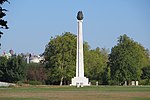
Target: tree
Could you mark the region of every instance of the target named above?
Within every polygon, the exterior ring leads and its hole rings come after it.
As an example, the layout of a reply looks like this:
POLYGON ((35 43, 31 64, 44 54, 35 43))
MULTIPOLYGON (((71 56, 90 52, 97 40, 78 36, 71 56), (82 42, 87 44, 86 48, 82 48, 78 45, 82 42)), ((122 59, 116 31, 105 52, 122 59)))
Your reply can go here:
POLYGON ((27 72, 26 70, 27 75, 26 73, 27 77, 26 75, 27 81, 38 81, 44 84, 45 84, 46 76, 44 65, 40 63, 31 63, 27 65, 27 72))
MULTIPOLYGON (((141 79, 140 84, 145 85, 150 85, 150 57, 149 59, 149 65, 145 67, 142 68, 142 75, 141 77, 142 81, 141 79)), ((148 53, 149 55, 149 52, 148 53)))
POLYGON ((1 81, 10 82, 15 82, 24 80, 26 75, 25 72, 26 71, 25 68, 26 63, 25 62, 22 57, 18 56, 13 56, 15 57, 12 57, 8 59, 4 57, 0 57, 2 58, 0 59, 2 62, 0 63, 0 67, 2 74, 0 78, 1 81))
POLYGON ((69 84, 71 79, 75 74, 75 69, 76 53, 76 36, 72 34, 69 32, 65 32, 65 33, 59 36, 55 37, 56 38, 51 37, 50 41, 46 47, 44 54, 45 58, 46 66, 46 68, 48 72, 48 83, 51 84, 58 84, 62 85, 63 83, 65 84, 69 84))
MULTIPOLYGON (((8 2, 8 0, 0 0, 0 28, 3 29, 8 29, 7 22, 8 21, 3 20, 3 17, 7 15, 6 14, 5 12, 8 10, 2 8, 2 4, 5 2, 8 2)), ((0 31, 0 39, 2 34, 3 36, 3 33, 4 32, 0 31)), ((1 42, 0 45, 1 47, 1 42)))
POLYGON ((118 42, 118 44, 111 49, 111 54, 109 56, 109 62, 111 75, 111 79, 117 83, 118 84, 119 84, 125 81, 138 80, 140 80, 141 72, 141 68, 142 68, 148 65, 148 61, 149 57, 145 48, 140 44, 131 39, 126 35, 124 33, 124 35, 119 37, 118 42))
POLYGON ((0 60, 0 81, 1 81, 4 74, 5 74, 5 70, 7 66, 7 58, 6 57, 2 57, 1 55, 0 60))
POLYGON ((142 68, 142 77, 141 75, 142 79, 146 79, 150 80, 150 64, 149 66, 142 68))
POLYGON ((104 78, 102 77, 105 77, 106 73, 104 76, 104 70, 107 66, 108 56, 107 52, 103 52, 107 50, 103 49, 101 49, 97 47, 96 49, 90 50, 85 52, 85 58, 84 56, 85 62, 85 74, 90 80, 91 81, 95 81, 93 82, 98 81, 99 81, 99 84, 105 84, 104 82, 104 78))

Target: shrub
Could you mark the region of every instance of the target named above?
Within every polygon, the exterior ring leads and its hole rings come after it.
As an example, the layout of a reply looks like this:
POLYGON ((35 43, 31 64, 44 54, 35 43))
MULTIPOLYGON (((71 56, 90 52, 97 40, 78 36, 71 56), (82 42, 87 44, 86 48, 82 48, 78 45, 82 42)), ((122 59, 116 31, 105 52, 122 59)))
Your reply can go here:
POLYGON ((90 80, 91 84, 92 85, 96 85, 97 80, 90 80))
POLYGON ((43 83, 44 85, 46 78, 46 74, 45 69, 43 64, 41 64, 31 63, 27 65, 27 70, 26 74, 28 74, 26 76, 28 81, 39 81, 43 83))
POLYGON ((115 80, 109 80, 108 84, 109 82, 109 85, 118 85, 118 82, 115 80))
POLYGON ((38 81, 29 81, 29 84, 32 85, 42 85, 42 82, 38 81))
POLYGON ((150 85, 150 79, 143 79, 145 80, 140 80, 139 83, 141 85, 150 85))

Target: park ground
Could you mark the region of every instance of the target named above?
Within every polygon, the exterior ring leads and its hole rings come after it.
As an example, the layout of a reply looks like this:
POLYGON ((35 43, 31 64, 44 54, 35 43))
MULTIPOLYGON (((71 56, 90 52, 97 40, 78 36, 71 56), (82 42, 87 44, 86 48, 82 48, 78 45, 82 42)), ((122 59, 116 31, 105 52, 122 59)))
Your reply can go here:
POLYGON ((27 86, 25 87, 0 87, 0 100, 150 100, 150 86, 95 86, 78 88, 74 87, 66 86, 27 86))

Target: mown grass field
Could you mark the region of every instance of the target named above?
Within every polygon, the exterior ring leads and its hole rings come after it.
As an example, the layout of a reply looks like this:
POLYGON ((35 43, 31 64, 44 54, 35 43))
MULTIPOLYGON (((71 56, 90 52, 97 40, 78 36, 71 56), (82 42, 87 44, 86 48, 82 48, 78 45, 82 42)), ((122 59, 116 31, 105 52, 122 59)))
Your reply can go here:
POLYGON ((65 86, 29 86, 27 87, 20 87, 0 88, 0 100, 150 100, 150 86, 140 86, 136 87, 126 86, 101 86, 95 87, 97 86, 86 87, 80 88, 65 86))

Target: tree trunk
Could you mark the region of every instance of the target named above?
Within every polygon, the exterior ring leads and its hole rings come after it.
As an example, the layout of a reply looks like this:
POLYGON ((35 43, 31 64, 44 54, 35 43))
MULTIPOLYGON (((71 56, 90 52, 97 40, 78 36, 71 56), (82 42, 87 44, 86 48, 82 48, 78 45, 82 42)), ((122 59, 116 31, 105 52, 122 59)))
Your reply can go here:
POLYGON ((61 77, 60 83, 60 87, 61 85, 62 87, 63 77, 61 77))

